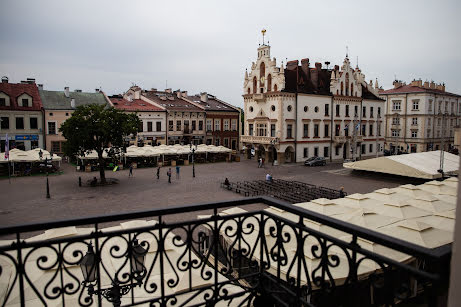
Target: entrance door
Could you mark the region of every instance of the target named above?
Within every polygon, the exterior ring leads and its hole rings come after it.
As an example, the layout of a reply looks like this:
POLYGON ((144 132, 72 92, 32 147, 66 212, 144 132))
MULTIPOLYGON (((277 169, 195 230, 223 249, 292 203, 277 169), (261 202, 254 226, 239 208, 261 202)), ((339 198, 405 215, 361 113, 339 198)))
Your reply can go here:
POLYGON ((314 149, 314 156, 317 157, 319 156, 319 149, 320 148, 316 147, 314 149))

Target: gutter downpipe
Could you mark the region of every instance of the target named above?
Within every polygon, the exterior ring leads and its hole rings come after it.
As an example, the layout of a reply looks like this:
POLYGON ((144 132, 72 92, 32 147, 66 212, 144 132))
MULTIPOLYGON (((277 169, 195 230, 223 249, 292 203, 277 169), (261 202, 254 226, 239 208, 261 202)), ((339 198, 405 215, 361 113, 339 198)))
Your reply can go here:
POLYGON ((298 117, 298 84, 299 70, 299 66, 297 63, 296 76, 296 85, 295 104, 295 124, 296 126, 294 130, 294 161, 296 164, 297 160, 297 141, 298 117))
POLYGON ((332 162, 332 157, 333 151, 332 153, 333 141, 333 124, 334 126, 333 117, 334 101, 334 97, 332 94, 331 99, 331 114, 330 131, 330 162, 332 162))
POLYGON ((406 95, 405 107, 404 122, 405 120, 404 126, 404 130, 403 141, 406 148, 405 149, 408 154, 409 145, 408 147, 408 144, 406 142, 407 123, 408 111, 407 113, 408 107, 408 92, 406 95))

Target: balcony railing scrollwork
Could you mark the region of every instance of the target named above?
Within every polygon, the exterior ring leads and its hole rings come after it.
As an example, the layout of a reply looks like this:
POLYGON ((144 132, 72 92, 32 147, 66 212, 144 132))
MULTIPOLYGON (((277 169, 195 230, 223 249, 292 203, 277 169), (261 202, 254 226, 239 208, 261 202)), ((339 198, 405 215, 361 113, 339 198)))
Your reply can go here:
POLYGON ((279 144, 279 138, 276 137, 260 136, 242 135, 241 138, 242 142, 246 143, 259 144, 266 144, 270 145, 270 144, 274 145, 279 144))
POLYGON ((445 271, 451 251, 450 247, 431 250, 266 197, 258 197, 226 202, 199 204, 130 213, 0 228, 0 235, 15 238, 0 245, 0 283, 4 289, 0 294, 0 306, 20 305, 25 306, 67 305, 94 306, 107 305, 107 301, 116 306, 123 306, 147 304, 151 306, 214 306, 218 303, 234 306, 388 306, 411 299, 416 294, 433 307, 447 277, 445 271), (77 225, 77 232, 71 236, 59 236, 49 239, 23 239, 26 233, 77 225), (257 204, 271 206, 275 210, 288 212, 292 218, 285 218, 266 210, 244 211, 248 206, 257 204), (149 221, 121 224, 130 227, 112 226, 116 222, 154 218, 149 221), (408 256, 401 262, 389 256, 396 253, 408 256), (319 225, 329 228, 329 232, 322 232, 319 225), (226 208, 234 208, 226 213, 220 211, 226 208), (100 227, 105 223, 112 223, 106 228, 100 227), (347 235, 339 239, 337 232, 347 235), (175 216, 179 214, 183 217, 180 222, 175 216), (380 249, 365 248, 366 244, 380 249))

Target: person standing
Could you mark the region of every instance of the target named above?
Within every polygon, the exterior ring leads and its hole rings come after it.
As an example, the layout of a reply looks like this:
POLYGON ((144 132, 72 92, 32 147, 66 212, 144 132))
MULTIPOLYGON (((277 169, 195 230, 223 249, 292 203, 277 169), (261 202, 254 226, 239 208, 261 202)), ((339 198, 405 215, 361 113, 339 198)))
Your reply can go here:
POLYGON ((178 166, 176 166, 176 178, 179 179, 180 177, 180 167, 178 166))
POLYGON ((339 193, 340 198, 344 198, 345 196, 344 187, 341 187, 339 193))
POLYGON ((132 177, 133 175, 133 164, 131 163, 129 167, 129 177, 132 177))
POLYGON ((157 179, 159 179, 160 170, 160 166, 158 166, 157 171, 156 175, 157 173, 157 179))
POLYGON ((172 176, 171 168, 169 168, 169 170, 167 172, 168 179, 168 183, 171 183, 171 174, 172 176))

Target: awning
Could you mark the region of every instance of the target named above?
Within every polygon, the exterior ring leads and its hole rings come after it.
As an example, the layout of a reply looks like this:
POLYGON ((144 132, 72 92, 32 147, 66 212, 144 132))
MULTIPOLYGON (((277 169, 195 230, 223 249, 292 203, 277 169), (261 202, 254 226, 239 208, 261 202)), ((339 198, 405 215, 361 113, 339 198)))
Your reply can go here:
MULTIPOLYGON (((344 163, 343 166, 350 169, 377 172, 423 179, 433 179, 441 177, 441 175, 438 171, 440 168, 440 151, 432 151, 427 152, 399 155, 375 158, 354 162, 344 163)), ((450 175, 454 175, 458 174, 459 164, 459 157, 444 151, 444 162, 443 169, 445 174, 450 175)))

